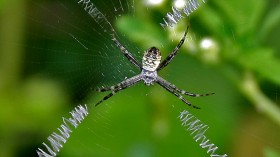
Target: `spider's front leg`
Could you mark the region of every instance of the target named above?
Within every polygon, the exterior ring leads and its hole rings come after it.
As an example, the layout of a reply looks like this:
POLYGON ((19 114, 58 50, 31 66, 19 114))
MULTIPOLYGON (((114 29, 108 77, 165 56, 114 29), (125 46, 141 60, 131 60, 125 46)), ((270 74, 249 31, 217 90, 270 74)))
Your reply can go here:
POLYGON ((189 102, 182 96, 179 94, 182 94, 194 97, 207 96, 214 94, 215 93, 203 94, 198 94, 192 93, 182 90, 178 88, 174 85, 170 83, 164 79, 159 76, 157 78, 157 83, 167 90, 171 93, 173 94, 181 100, 188 105, 193 107, 197 109, 199 109, 199 107, 194 106, 189 102))
POLYGON ((139 81, 140 81, 141 78, 140 75, 136 75, 136 76, 129 78, 113 86, 98 88, 97 87, 96 91, 101 92, 103 92, 111 90, 113 91, 117 89, 121 88, 127 85, 134 84, 135 81, 135 83, 139 81))
POLYGON ((137 75, 121 82, 114 86, 101 88, 97 88, 96 90, 100 92, 109 91, 107 90, 112 90, 112 92, 104 97, 103 99, 98 102, 95 106, 99 105, 99 104, 108 99, 114 95, 118 92, 127 88, 137 83, 141 80, 141 75, 137 75))
POLYGON ((104 101, 108 99, 114 95, 118 92, 122 90, 122 89, 126 89, 124 88, 120 88, 116 89, 109 94, 107 95, 101 100, 97 103, 94 105, 97 106, 103 102, 104 101))
POLYGON ((103 92, 111 90, 115 90, 121 87, 122 86, 121 83, 119 83, 113 86, 98 88, 97 87, 96 91, 101 92, 103 92))
POLYGON ((189 96, 194 97, 198 97, 209 96, 214 94, 216 93, 211 93, 201 94, 193 93, 183 90, 182 90, 178 88, 173 84, 172 84, 160 77, 158 77, 158 81, 159 80, 166 86, 174 91, 176 91, 178 93, 189 96))
POLYGON ((167 86, 164 82, 160 81, 157 81, 158 84, 171 93, 177 97, 186 104, 196 109, 201 109, 198 107, 193 105, 188 101, 181 95, 178 93, 173 89, 167 86))

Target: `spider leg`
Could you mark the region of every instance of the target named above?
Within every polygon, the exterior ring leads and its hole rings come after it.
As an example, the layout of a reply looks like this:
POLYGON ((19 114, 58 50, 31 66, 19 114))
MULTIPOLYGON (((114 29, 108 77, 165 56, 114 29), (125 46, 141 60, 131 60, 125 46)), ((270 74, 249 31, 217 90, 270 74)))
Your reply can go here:
POLYGON ((214 94, 216 93, 210 93, 202 94, 192 93, 179 89, 176 87, 174 89, 181 94, 187 95, 193 97, 198 97, 209 96, 214 94))
POLYGON ((112 40, 114 43, 121 51, 130 62, 134 65, 140 69, 141 69, 142 66, 141 65, 132 55, 127 49, 123 46, 122 45, 116 38, 114 32, 112 35, 112 40))
POLYGON ((136 75, 136 76, 129 78, 113 86, 105 87, 101 88, 97 88, 96 91, 101 92, 103 92, 111 90, 113 91, 126 85, 133 84, 134 84, 140 81, 141 80, 141 76, 140 75, 136 75))
POLYGON ((94 105, 97 106, 103 102, 104 101, 108 99, 114 95, 118 92, 126 88, 119 88, 115 90, 111 92, 111 93, 106 96, 101 100, 97 103, 94 105))
POLYGON ((109 91, 110 90, 114 90, 120 88, 122 86, 121 83, 118 83, 118 84, 111 86, 107 87, 97 88, 96 91, 101 92, 109 91))
POLYGON ((162 69, 169 64, 176 55, 178 51, 184 42, 189 28, 189 26, 188 26, 185 32, 183 37, 181 39, 179 43, 171 53, 161 62, 157 69, 157 71, 161 70, 162 69))
POLYGON ((101 89, 97 89, 97 90, 103 92, 103 91, 114 90, 111 93, 106 96, 96 104, 94 105, 96 106, 103 102, 104 101, 108 99, 114 95, 118 92, 127 88, 137 83, 141 80, 141 75, 137 75, 135 76, 123 81, 120 83, 114 86, 102 88, 101 89))
POLYGON ((183 90, 182 90, 178 88, 173 84, 170 83, 162 78, 158 76, 158 79, 162 81, 166 85, 170 88, 181 94, 186 95, 193 97, 197 97, 208 96, 215 94, 216 93, 211 93, 201 94, 193 93, 183 90))
POLYGON ((174 89, 172 87, 171 89, 170 83, 163 79, 164 78, 158 77, 157 82, 158 84, 168 91, 173 94, 186 104, 196 109, 201 109, 198 107, 193 105, 188 101, 174 89))

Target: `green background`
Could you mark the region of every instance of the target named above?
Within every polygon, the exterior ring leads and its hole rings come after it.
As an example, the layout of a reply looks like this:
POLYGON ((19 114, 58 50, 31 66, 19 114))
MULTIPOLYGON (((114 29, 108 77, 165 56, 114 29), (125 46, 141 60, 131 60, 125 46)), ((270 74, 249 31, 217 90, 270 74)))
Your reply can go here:
MULTIPOLYGON (((60 23, 52 18, 57 15, 63 18, 84 13, 83 17, 89 16, 76 4, 76 9, 69 12, 57 9, 55 5, 67 4, 67 1, 50 1, 0 0, 0 7, 0 119, 0 156, 6 157, 21 156, 36 156, 36 148, 43 148, 42 142, 47 142, 47 137, 61 125, 62 121, 61 117, 70 118, 69 112, 79 104, 88 104, 90 114, 77 129, 73 130, 70 138, 61 150, 58 156, 121 156, 138 157, 161 156, 209 156, 183 127, 178 118, 180 112, 186 109, 210 127, 205 135, 219 148, 217 154, 227 154, 234 157, 280 157, 280 111, 279 107, 280 73, 280 47, 279 43, 280 9, 280 3, 276 0, 248 0, 208 1, 188 18, 183 19, 172 29, 164 30, 159 24, 171 7, 171 2, 166 2, 159 6, 149 8, 139 1, 135 2, 135 12, 131 14, 125 14, 112 22, 117 32, 125 42, 131 43, 130 47, 138 47, 142 51, 156 44, 162 50, 162 55, 166 56, 176 46, 189 23, 191 25, 187 42, 183 45, 173 62, 159 74, 182 89, 199 93, 216 92, 213 96, 198 98, 185 98, 202 109, 198 110, 188 107, 175 97, 157 85, 148 87, 140 84, 119 93, 96 108, 93 105, 106 94, 93 92, 95 87, 105 85, 112 85, 119 82, 126 76, 132 76, 140 72, 135 68, 127 67, 128 63, 125 57, 112 63, 123 63, 123 66, 115 67, 109 61, 121 51, 115 50, 107 53, 103 60, 94 61, 93 71, 83 67, 74 69, 78 66, 90 66, 83 62, 87 57, 62 54, 63 50, 71 46, 60 42, 70 40, 69 35, 65 39, 54 32, 43 28, 51 28, 52 23, 60 23), (210 48, 200 48, 201 42, 207 38, 213 42, 210 48), (52 41, 59 41, 53 42, 41 40, 47 34, 55 34, 52 41), (34 27, 35 16, 43 18, 34 27), (93 82, 87 83, 87 74, 91 76, 93 82), (49 14, 40 14, 40 10, 49 10, 49 14), (102 69, 108 77, 100 78, 102 69), (102 68, 98 67, 101 63, 106 64, 102 68), (49 53, 53 50, 58 50, 58 53, 49 53), (49 21, 43 20, 49 17, 49 21)), ((75 34, 75 30, 70 30, 68 26, 56 25, 58 29, 68 29, 69 33, 75 34)), ((98 43, 107 43, 111 41, 99 39, 91 42, 102 48, 98 43)), ((105 13, 107 8, 103 5, 98 8, 105 13)), ((133 54, 140 60, 142 52, 133 54)))

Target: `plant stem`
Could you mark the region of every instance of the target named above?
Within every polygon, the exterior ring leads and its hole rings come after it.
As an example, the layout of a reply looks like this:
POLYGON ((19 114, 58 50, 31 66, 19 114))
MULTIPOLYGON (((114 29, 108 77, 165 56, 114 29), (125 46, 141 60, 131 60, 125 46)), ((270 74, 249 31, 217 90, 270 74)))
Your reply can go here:
POLYGON ((6 92, 13 87, 17 87, 17 84, 20 78, 21 71, 22 65, 22 56, 23 50, 22 46, 18 46, 23 43, 23 39, 25 22, 25 1, 10 0, 6 2, 4 8, 1 8, 0 13, 1 24, 0 27, 0 39, 1 43, 0 50, 0 71, 1 75, 0 82, 0 92, 6 92))
POLYGON ((266 115, 280 126, 280 108, 264 94, 260 89, 254 77, 251 73, 247 73, 246 72, 245 77, 240 86, 241 88, 241 90, 250 101, 254 104, 258 111, 266 115))

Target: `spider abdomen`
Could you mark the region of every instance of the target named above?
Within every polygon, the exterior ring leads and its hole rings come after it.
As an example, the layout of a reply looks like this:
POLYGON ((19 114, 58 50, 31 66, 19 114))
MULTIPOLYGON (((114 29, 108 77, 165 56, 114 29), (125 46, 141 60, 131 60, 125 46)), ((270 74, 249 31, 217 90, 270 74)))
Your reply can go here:
POLYGON ((161 60, 161 54, 159 50, 155 47, 151 47, 151 48, 146 51, 145 51, 142 62, 142 68, 148 71, 155 71, 159 65, 161 60))

